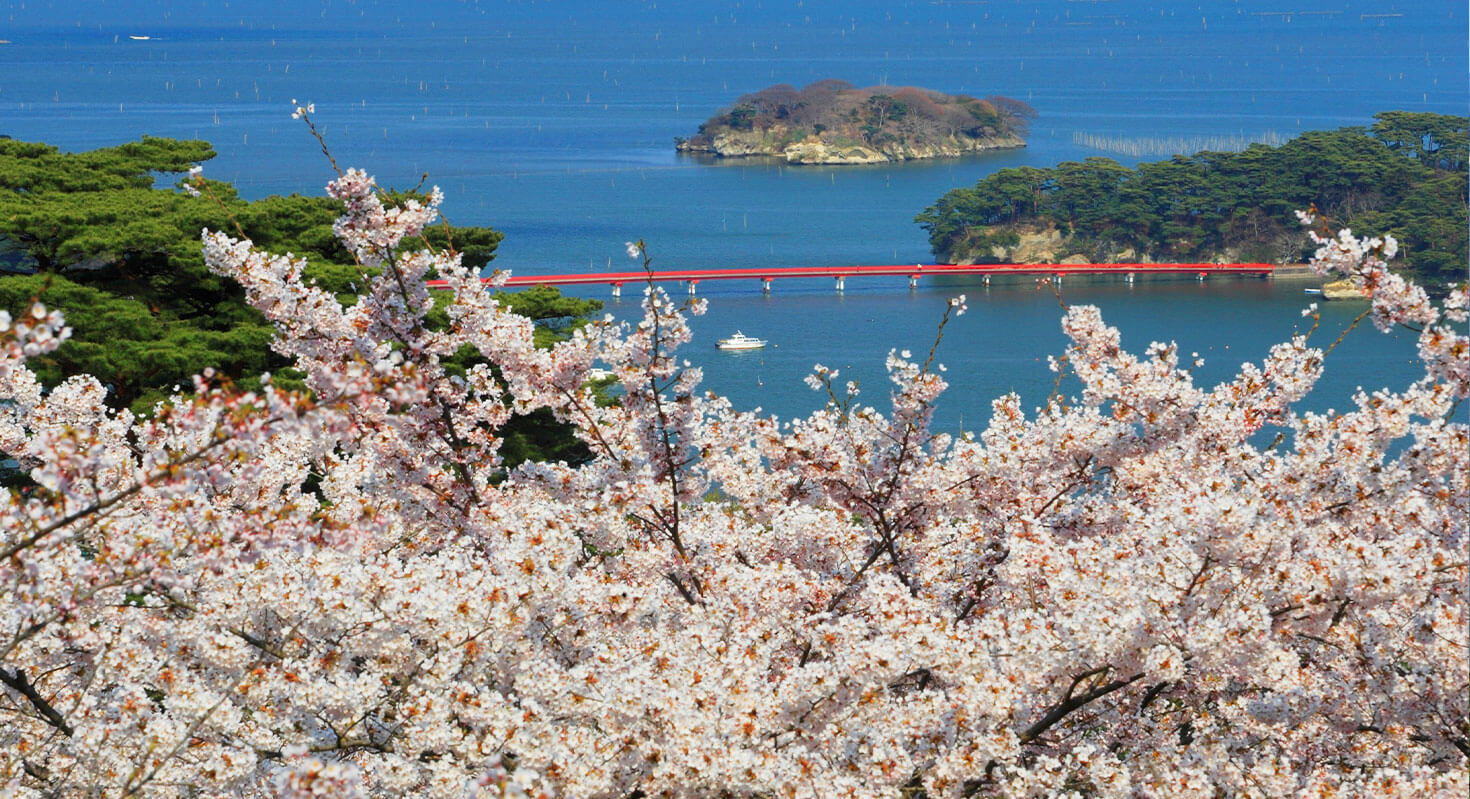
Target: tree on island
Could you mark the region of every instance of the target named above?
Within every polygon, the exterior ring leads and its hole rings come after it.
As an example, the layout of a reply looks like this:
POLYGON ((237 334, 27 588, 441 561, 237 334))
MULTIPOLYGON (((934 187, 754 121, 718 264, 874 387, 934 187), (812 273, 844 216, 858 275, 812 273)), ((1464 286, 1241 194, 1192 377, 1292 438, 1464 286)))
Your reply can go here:
POLYGON ((344 208, 340 243, 367 269, 352 303, 308 282, 309 264, 212 231, 203 240, 210 273, 239 281, 310 393, 220 387, 209 374, 146 420, 106 406, 98 379, 77 375, 44 392, 28 364, 56 352, 70 334, 59 314, 36 305, 0 325, 0 446, 21 460, 35 484, 0 504, 0 785, 14 797, 603 796, 1117 796, 1464 795, 1467 789, 1467 509, 1467 426, 1450 418, 1470 392, 1464 283, 1436 308, 1419 288, 1384 268, 1392 240, 1322 239, 1317 261, 1370 293, 1373 325, 1417 329, 1425 376, 1409 386, 1358 394, 1350 410, 1320 414, 1293 410, 1333 359, 1302 334, 1218 386, 1200 387, 1174 344, 1128 353, 1094 307, 1066 309, 1062 391, 1029 414, 1014 394, 997 399, 985 430, 955 439, 929 427, 945 383, 933 358, 891 353, 889 411, 864 406, 821 365, 809 380, 831 400, 812 416, 780 424, 703 393, 675 349, 691 335, 682 312, 650 286, 639 325, 590 324, 549 348, 449 252, 405 247, 436 218, 438 192, 387 211, 368 176, 351 170, 328 187, 344 208), (572 424, 593 457, 584 465, 535 461, 505 470, 503 425, 532 408, 572 424), (600 361, 623 387, 620 404, 600 406, 586 376, 600 361), (431 273, 448 280, 452 302, 440 305, 423 285, 431 273), (481 361, 459 373, 444 361, 467 347, 481 361))
POLYGON ((973 187, 952 190, 915 218, 927 230, 935 256, 944 261, 982 262, 1005 259, 1021 233, 1055 227, 1067 237, 1062 255, 1077 254, 1106 263, 1131 250, 1131 260, 1188 261, 1230 260, 1300 262, 1310 246, 1293 217, 1294 209, 1314 207, 1338 225, 1368 235, 1393 234, 1403 245, 1403 268, 1430 284, 1461 279, 1470 256, 1467 239, 1470 222, 1466 191, 1466 117, 1385 111, 1373 127, 1308 132, 1278 147, 1253 145, 1242 152, 1202 152, 1127 168, 1108 158, 1094 157, 1045 169, 1003 169, 982 179, 973 187))

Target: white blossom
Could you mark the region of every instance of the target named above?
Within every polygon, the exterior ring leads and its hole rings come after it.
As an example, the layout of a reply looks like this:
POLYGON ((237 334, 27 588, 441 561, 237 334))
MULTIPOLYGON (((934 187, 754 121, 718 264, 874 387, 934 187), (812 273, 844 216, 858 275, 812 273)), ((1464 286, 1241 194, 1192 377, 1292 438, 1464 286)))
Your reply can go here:
POLYGON ((857 404, 857 386, 818 364, 807 382, 830 395, 826 408, 787 422, 743 412, 699 389, 700 376, 676 352, 692 335, 683 313, 661 290, 649 289, 638 325, 602 320, 547 350, 455 255, 404 248, 437 214, 442 195, 385 208, 370 176, 350 169, 328 188, 345 208, 334 230, 367 271, 358 301, 347 307, 302 279, 305 263, 211 231, 202 237, 209 268, 235 279, 278 331, 276 349, 304 374, 310 394, 235 391, 206 374, 144 418, 108 408, 98 379, 77 377, 45 392, 27 363, 68 338, 62 315, 39 304, 13 318, 0 311, 0 446, 35 483, 0 503, 0 785, 7 796, 475 796, 904 796, 916 779, 930 796, 1464 795, 1467 788, 1467 429, 1449 415, 1467 395, 1464 287, 1442 305, 1383 267, 1393 243, 1323 238, 1323 268, 1341 270, 1371 293, 1375 323, 1417 328, 1425 375, 1410 385, 1360 392, 1347 412, 1301 413, 1294 407, 1327 368, 1322 351, 1296 336, 1218 386, 1197 386, 1172 342, 1129 353, 1095 307, 1071 307, 1061 321, 1070 345, 1052 363, 1080 380, 1080 397, 1026 413, 1014 394, 995 400, 985 429, 954 439, 929 428, 946 381, 907 351, 889 352, 890 396, 885 411, 857 404), (499 454, 507 421, 540 408, 573 427, 592 453, 586 464, 529 463, 507 471, 499 454), (600 406, 586 385, 592 368, 607 368, 625 391, 618 405, 600 406), (449 286, 448 327, 428 325, 430 269, 449 286), (460 375, 442 361, 467 346, 483 361, 460 375), (1262 445, 1260 433, 1283 433, 1285 445, 1262 445))

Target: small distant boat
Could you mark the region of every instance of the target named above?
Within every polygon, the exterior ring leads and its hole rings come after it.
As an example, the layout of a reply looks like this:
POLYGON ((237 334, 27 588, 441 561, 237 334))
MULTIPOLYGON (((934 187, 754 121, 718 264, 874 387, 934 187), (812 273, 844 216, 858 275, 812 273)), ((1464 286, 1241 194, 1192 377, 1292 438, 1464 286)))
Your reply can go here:
POLYGON ((732 337, 719 339, 716 345, 717 349, 732 350, 755 349, 766 347, 767 341, 749 336, 738 330, 732 337))
POLYGON ((1308 295, 1321 295, 1323 292, 1321 288, 1305 288, 1304 293, 1308 295))
POLYGON ((137 41, 147 41, 151 39, 151 36, 141 35, 130 35, 129 39, 137 41))

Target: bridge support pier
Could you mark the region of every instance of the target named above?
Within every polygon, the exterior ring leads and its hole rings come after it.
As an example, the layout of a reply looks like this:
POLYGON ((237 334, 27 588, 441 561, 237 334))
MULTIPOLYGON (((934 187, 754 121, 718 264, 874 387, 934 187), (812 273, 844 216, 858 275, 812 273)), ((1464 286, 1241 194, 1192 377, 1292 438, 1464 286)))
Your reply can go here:
POLYGON ((621 298, 621 283, 611 283, 611 293, 612 297, 617 298, 621 298))
POLYGON ((909 288, 911 291, 917 289, 919 275, 909 275, 909 288))
POLYGON ((1197 281, 1203 283, 1206 279, 1207 275, 1203 272, 1199 272, 1197 275, 1197 281))
POLYGON ((845 289, 845 276, 841 275, 835 277, 835 290, 842 293, 845 289))
POLYGON ((984 286, 988 288, 991 282, 991 275, 985 275, 983 279, 984 286))
POLYGON ((687 280, 687 293, 692 296, 696 294, 696 289, 698 280, 687 280))
POLYGON ((1053 277, 1055 285, 1061 285, 1063 278, 1063 273, 1055 273, 1053 277))
POLYGON ((1131 286, 1135 281, 1135 272, 1128 272, 1126 275, 1126 283, 1131 286))
POLYGON ((761 279, 762 287, 762 291, 767 294, 771 293, 772 289, 772 278, 765 277, 761 279))

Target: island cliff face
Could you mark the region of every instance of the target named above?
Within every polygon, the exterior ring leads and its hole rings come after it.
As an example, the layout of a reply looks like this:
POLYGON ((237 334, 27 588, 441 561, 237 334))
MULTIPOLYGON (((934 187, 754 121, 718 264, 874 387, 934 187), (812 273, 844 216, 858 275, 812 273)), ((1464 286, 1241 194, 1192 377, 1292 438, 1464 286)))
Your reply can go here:
POLYGON ((731 107, 702 124, 696 136, 676 140, 677 151, 728 157, 776 157, 792 164, 874 164, 915 159, 960 156, 990 149, 1023 147, 1027 124, 1036 114, 1026 103, 1001 97, 980 99, 910 87, 872 87, 860 89, 840 80, 824 80, 799 90, 783 84, 742 96, 731 107))

